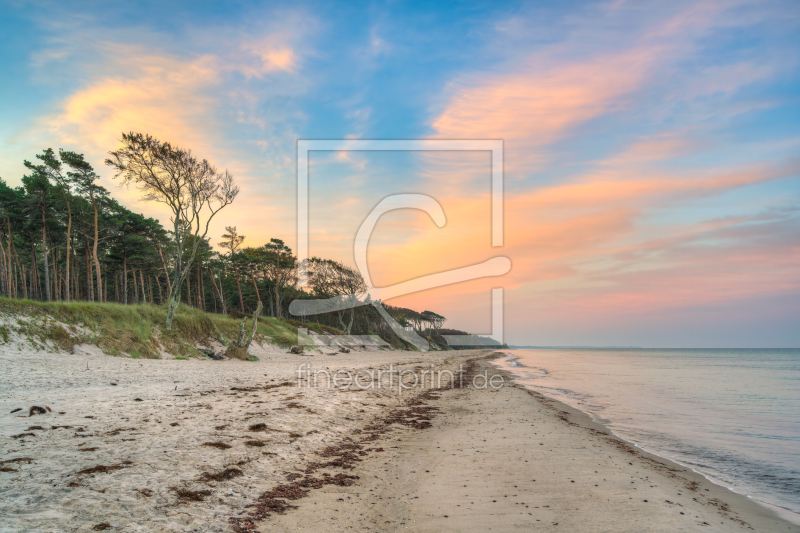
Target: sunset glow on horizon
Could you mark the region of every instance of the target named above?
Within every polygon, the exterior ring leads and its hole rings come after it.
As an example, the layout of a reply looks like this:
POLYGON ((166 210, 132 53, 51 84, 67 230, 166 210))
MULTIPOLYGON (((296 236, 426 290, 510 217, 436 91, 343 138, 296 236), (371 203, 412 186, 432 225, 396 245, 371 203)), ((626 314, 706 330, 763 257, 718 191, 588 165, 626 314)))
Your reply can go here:
POLYGON ((353 238, 368 212, 388 194, 417 193, 433 196, 443 207, 448 223, 441 229, 420 211, 396 211, 381 218, 371 240, 369 262, 373 280, 383 286, 504 256, 513 262, 509 274, 398 297, 389 304, 436 311, 448 318, 447 326, 486 334, 490 329, 490 288, 505 288, 505 342, 515 345, 601 345, 663 347, 800 347, 800 7, 795 2, 599 2, 571 3, 396 3, 375 11, 371 4, 296 2, 263 6, 248 2, 217 9, 206 5, 190 10, 145 2, 77 11, 58 4, 5 4, 0 22, 0 52, 3 62, 0 176, 10 185, 19 186, 26 160, 50 146, 83 153, 101 175, 101 182, 131 210, 169 221, 161 204, 143 202, 136 188, 120 189, 103 161, 125 131, 143 132, 185 147, 235 176, 242 191, 232 207, 215 219, 210 241, 216 245, 226 226, 237 226, 251 247, 279 238, 296 248, 296 148, 298 139, 498 139, 504 141, 504 247, 491 247, 490 158, 488 152, 313 152, 310 161, 310 253, 353 264, 353 238))

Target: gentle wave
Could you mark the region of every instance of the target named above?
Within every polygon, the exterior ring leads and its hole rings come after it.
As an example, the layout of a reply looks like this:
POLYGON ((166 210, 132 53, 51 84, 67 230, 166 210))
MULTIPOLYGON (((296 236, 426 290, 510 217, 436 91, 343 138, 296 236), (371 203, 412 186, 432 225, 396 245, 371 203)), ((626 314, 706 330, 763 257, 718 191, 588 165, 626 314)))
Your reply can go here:
POLYGON ((662 350, 626 349, 536 349, 510 351, 498 364, 516 375, 518 381, 586 412, 620 436, 652 452, 688 466, 716 482, 762 502, 800 514, 800 350, 662 350))

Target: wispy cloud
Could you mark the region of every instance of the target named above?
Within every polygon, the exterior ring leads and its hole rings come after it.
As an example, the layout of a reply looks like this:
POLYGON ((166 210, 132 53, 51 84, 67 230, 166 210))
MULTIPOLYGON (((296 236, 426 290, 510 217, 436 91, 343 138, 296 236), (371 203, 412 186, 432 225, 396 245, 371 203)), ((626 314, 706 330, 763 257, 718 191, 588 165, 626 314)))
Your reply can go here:
MULTIPOLYGON (((145 132, 189 149, 220 167, 230 169, 248 193, 236 200, 240 209, 225 214, 227 222, 219 222, 219 232, 224 224, 245 226, 254 213, 259 213, 262 221, 247 233, 253 245, 277 235, 292 237, 293 204, 280 202, 268 211, 263 208, 277 197, 289 197, 293 194, 294 140, 306 117, 291 101, 308 89, 308 79, 302 70, 304 55, 314 54, 305 32, 314 25, 313 19, 286 11, 282 21, 273 20, 262 28, 262 34, 219 28, 217 41, 209 44, 204 36, 210 28, 186 28, 183 35, 162 35, 146 29, 126 29, 117 38, 90 18, 77 25, 56 25, 48 27, 50 44, 32 58, 32 66, 41 84, 64 83, 64 71, 72 69, 78 76, 68 82, 75 88, 53 103, 52 110, 15 134, 13 142, 33 153, 49 145, 84 151, 101 173, 104 186, 116 188, 102 164, 106 153, 117 146, 122 132, 145 132)), ((122 190, 115 192, 125 203, 152 216, 165 217, 158 206, 140 203, 136 191, 122 190)))
MULTIPOLYGON (((560 7, 532 3, 515 9, 410 11, 404 4, 366 13, 341 5, 312 12, 301 4, 274 8, 236 5, 224 13, 192 13, 177 30, 143 14, 130 22, 123 11, 83 12, 54 6, 47 15, 33 14, 42 33, 27 61, 30 86, 49 95, 9 137, 1 153, 16 164, 0 163, 4 175, 22 175, 22 159, 48 146, 81 150, 98 168, 123 131, 144 131, 186 147, 235 174, 244 191, 219 225, 237 225, 253 245, 278 235, 291 244, 295 233, 295 143, 298 138, 408 138, 417 135, 439 138, 505 140, 506 247, 490 247, 489 153, 426 153, 404 159, 356 152, 322 153, 312 156, 312 252, 351 261, 353 236, 370 207, 391 192, 420 192, 437 197, 446 212, 447 226, 437 229, 422 212, 388 213, 376 227, 369 258, 374 281, 383 286, 504 254, 512 258, 513 270, 506 276, 508 332, 531 343, 531 319, 561 331, 627 324, 647 314, 675 324, 690 310, 798 290, 798 165, 795 159, 800 140, 796 124, 797 26, 786 5, 714 0, 701 2, 596 2, 560 7)), ((483 280, 400 298, 395 302, 443 312, 455 325, 479 330, 488 317, 486 292, 497 282, 483 280)), ((126 204, 151 216, 160 214, 157 207, 138 203, 136 192, 120 191, 126 204)), ((104 171, 104 185, 115 187, 104 171)))
MULTIPOLYGON (((759 151, 723 148, 713 133, 740 114, 779 105, 771 96, 736 98, 747 87, 780 77, 785 55, 771 50, 758 62, 734 56, 690 66, 708 43, 708 37, 721 28, 746 27, 754 21, 750 13, 731 12, 737 5, 711 2, 680 8, 653 9, 639 26, 626 24, 626 32, 604 32, 603 25, 618 25, 620 11, 627 10, 629 22, 637 19, 637 7, 617 2, 591 20, 577 14, 571 22, 576 30, 570 37, 528 55, 512 52, 511 59, 495 68, 461 74, 446 88, 447 102, 431 121, 435 137, 504 139, 506 148, 506 247, 492 251, 485 236, 488 220, 486 192, 487 168, 468 170, 458 155, 425 155, 424 176, 440 196, 450 223, 462 228, 424 232, 401 250, 383 249, 374 253, 389 282, 474 263, 500 252, 512 258, 512 272, 503 279, 516 317, 509 325, 524 329, 537 309, 567 316, 572 311, 586 319, 590 312, 629 314, 679 309, 798 289, 797 273, 787 258, 797 256, 798 247, 786 230, 800 226, 795 210, 752 208, 745 214, 717 199, 734 192, 774 182, 795 183, 800 173, 799 161, 785 157, 757 160, 759 151), (689 206, 705 204, 713 207, 694 216, 689 206), (441 258, 421 266, 418 257, 441 258), (759 269, 750 263, 761 256, 764 261, 759 269), (781 227, 783 238, 769 239, 781 227), (663 221, 663 212, 678 213, 663 221), (514 296, 524 294, 529 305, 514 296)), ((461 318, 469 300, 497 284, 489 279, 436 291, 447 311, 461 318)), ((396 302, 419 307, 429 295, 410 295, 396 302)), ((526 25, 518 18, 500 28, 511 35, 526 25)), ((771 198, 773 205, 791 205, 792 199, 771 198)))

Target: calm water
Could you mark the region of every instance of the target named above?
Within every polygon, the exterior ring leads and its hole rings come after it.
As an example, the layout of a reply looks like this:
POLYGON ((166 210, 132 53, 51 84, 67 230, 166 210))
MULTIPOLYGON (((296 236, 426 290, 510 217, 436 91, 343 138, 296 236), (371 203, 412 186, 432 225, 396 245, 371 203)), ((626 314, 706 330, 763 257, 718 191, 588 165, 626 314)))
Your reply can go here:
POLYGON ((653 453, 673 459, 740 493, 798 514, 788 518, 800 520, 800 349, 777 350, 579 349, 508 350, 509 357, 496 361, 499 365, 517 374, 520 382, 587 412, 622 437, 653 453))

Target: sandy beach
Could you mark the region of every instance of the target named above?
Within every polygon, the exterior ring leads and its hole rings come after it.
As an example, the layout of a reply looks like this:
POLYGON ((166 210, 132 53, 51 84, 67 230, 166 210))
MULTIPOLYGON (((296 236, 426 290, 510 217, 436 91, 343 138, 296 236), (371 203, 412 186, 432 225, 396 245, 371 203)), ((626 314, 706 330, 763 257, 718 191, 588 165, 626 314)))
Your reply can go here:
POLYGON ((548 531, 800 531, 757 503, 716 485, 685 468, 633 448, 582 413, 511 383, 509 374, 498 371, 489 361, 496 356, 490 351, 421 353, 392 351, 302 356, 277 349, 261 349, 259 361, 143 360, 109 357, 88 349, 68 353, 2 353, 0 484, 0 531, 393 531, 537 530, 548 531), (360 386, 344 391, 297 379, 299 367, 359 372, 360 386), (411 379, 434 370, 450 370, 456 378, 440 387, 412 386, 411 379), (474 376, 499 374, 491 388, 474 376), (48 413, 29 415, 32 406, 43 406, 48 413))

